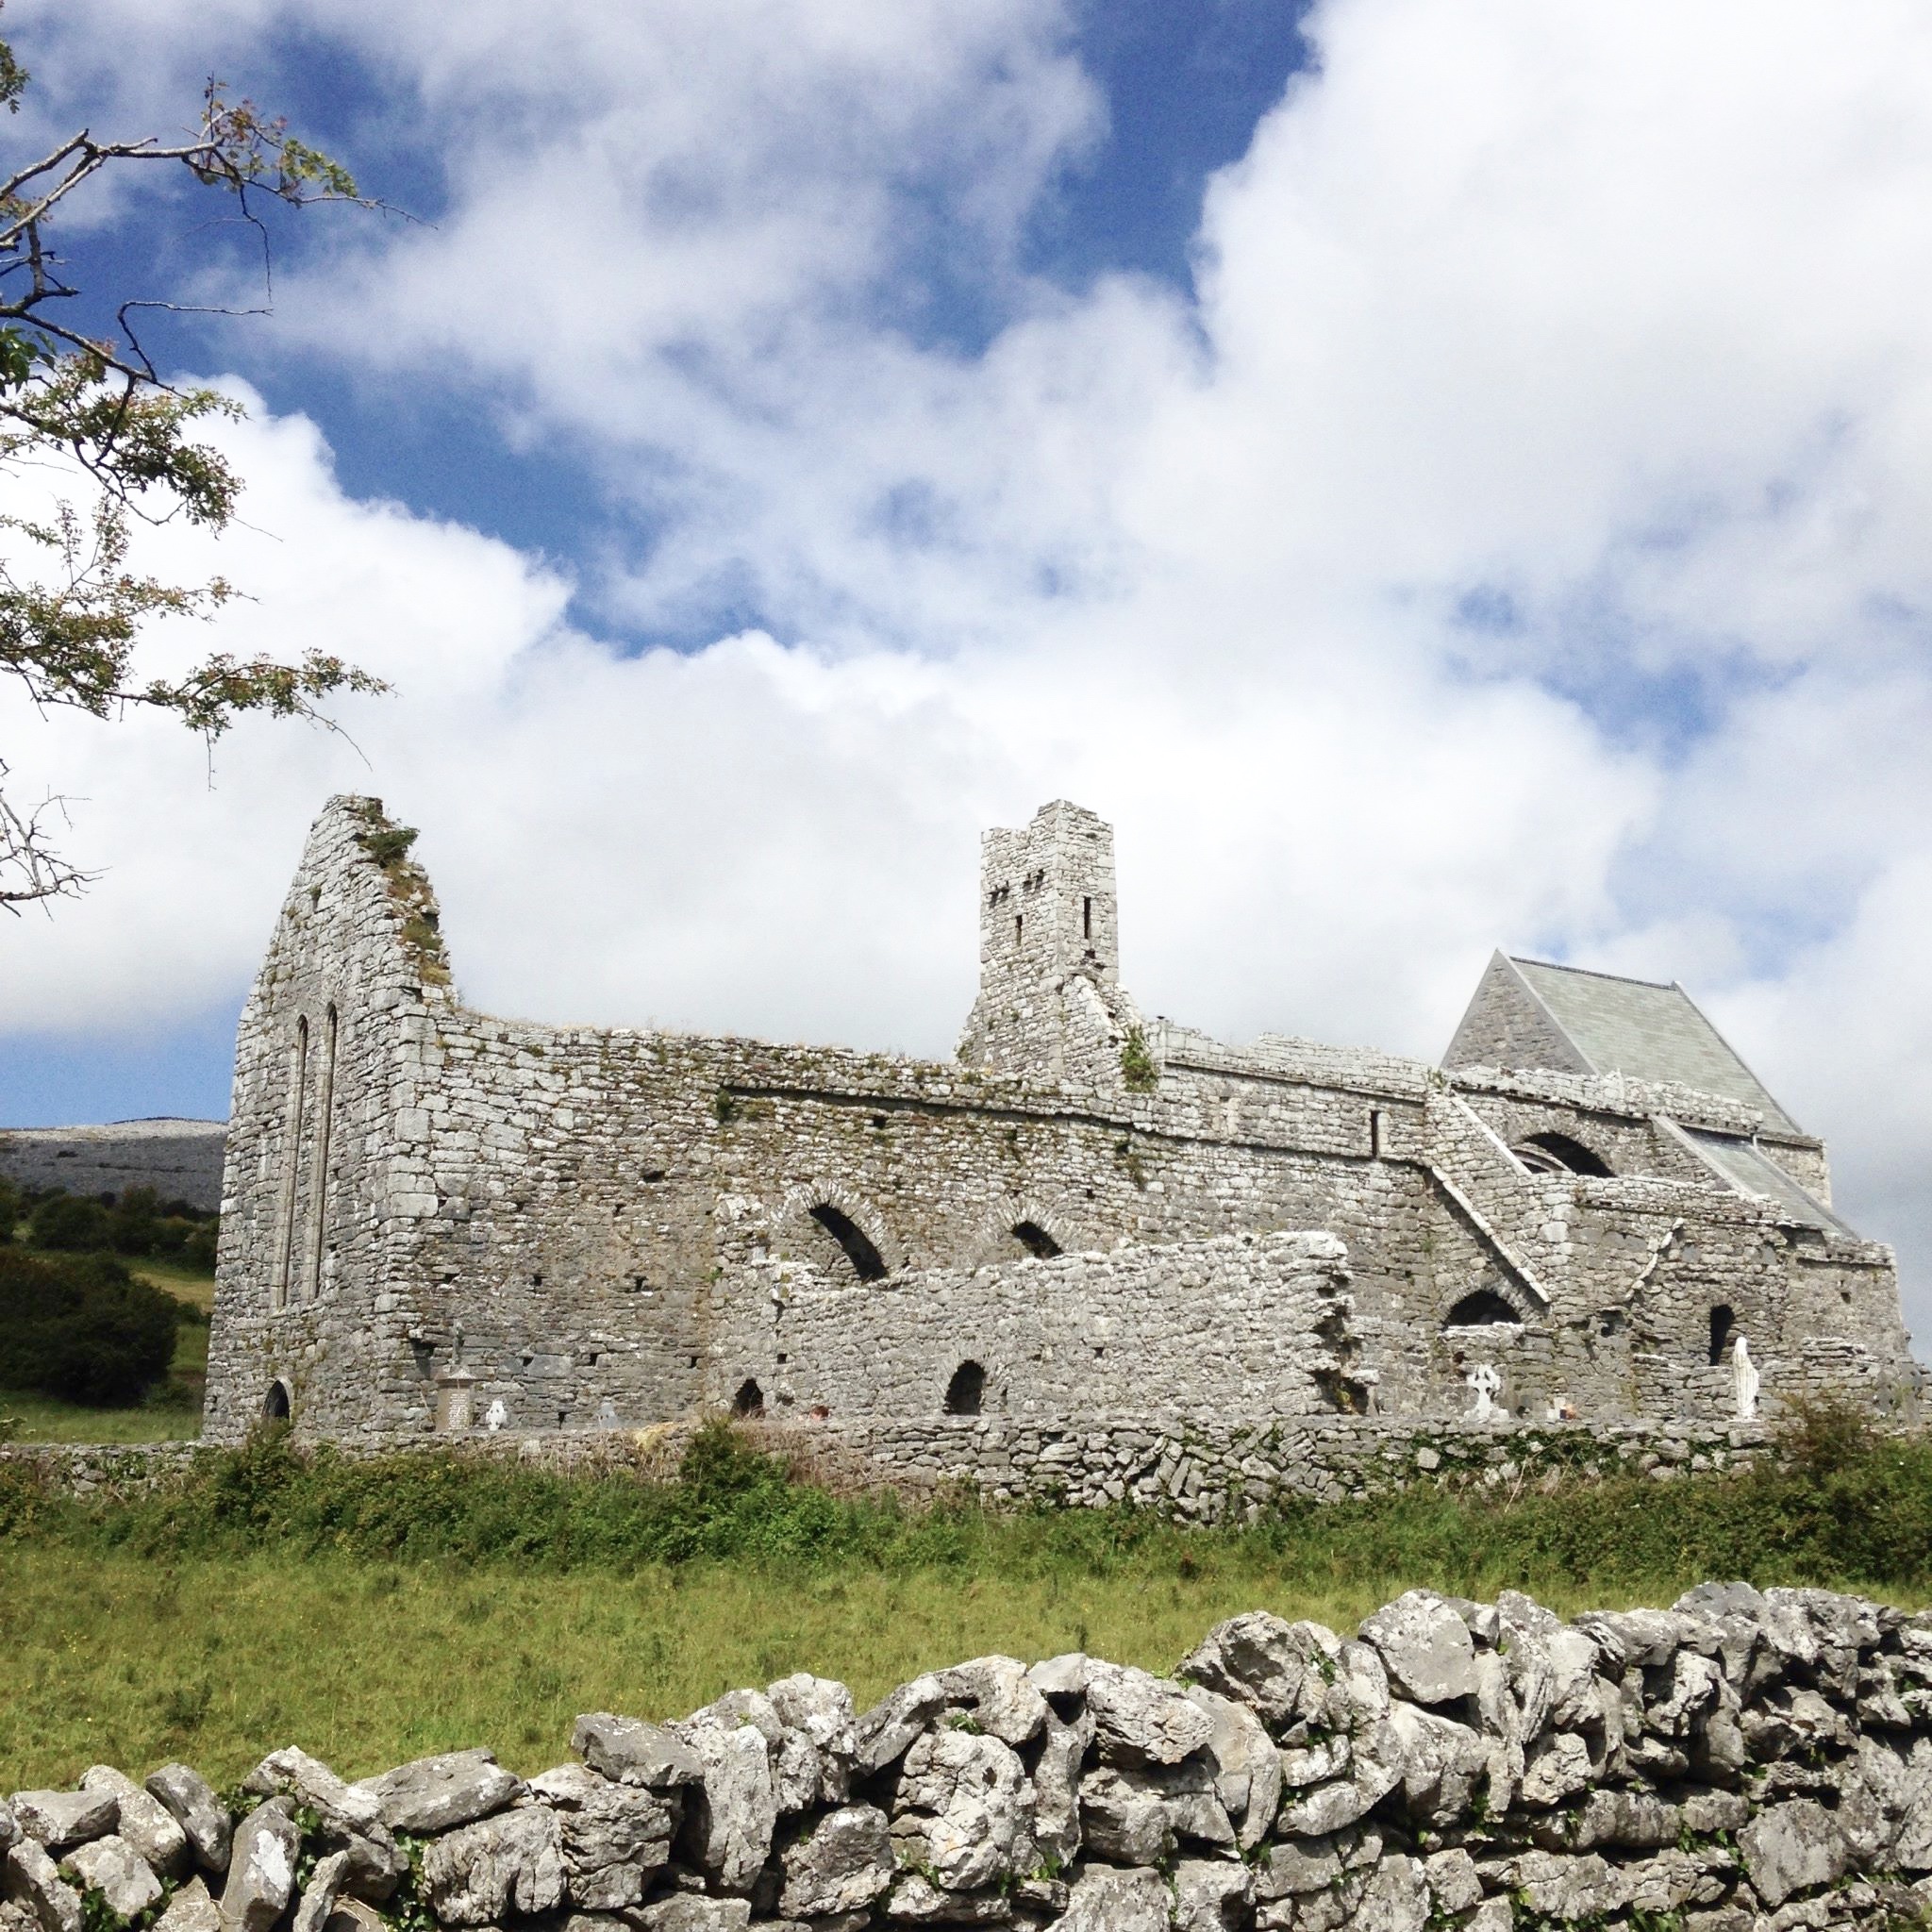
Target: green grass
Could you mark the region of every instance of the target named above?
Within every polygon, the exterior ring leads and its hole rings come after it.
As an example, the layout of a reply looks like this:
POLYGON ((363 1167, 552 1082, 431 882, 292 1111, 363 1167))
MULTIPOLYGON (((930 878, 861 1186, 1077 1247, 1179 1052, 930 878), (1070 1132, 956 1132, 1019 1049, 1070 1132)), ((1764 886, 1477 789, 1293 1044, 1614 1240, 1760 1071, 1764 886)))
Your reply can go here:
POLYGON ((561 1759, 573 1714, 593 1707, 677 1716, 725 1690, 806 1669, 850 1682, 862 1703, 921 1671, 994 1649, 1031 1658, 1074 1647, 1165 1671, 1220 1618, 1257 1607, 1348 1627, 1369 1609, 1416 1584, 1482 1598, 1521 1587, 1559 1610, 1664 1602, 1708 1576, 1857 1588, 1914 1607, 1932 1599, 1932 1441, 1880 1440, 1829 1412, 1799 1422, 1779 1462, 1742 1477, 1616 1478, 1512 1498, 1421 1489, 1379 1501, 1302 1509, 1240 1532, 1184 1532, 1144 1512, 1072 1512, 997 1517, 958 1500, 920 1510, 800 1487, 722 1430, 700 1438, 676 1483, 565 1476, 425 1455, 356 1464, 326 1453, 304 1457, 275 1438, 217 1457, 167 1493, 120 1504, 80 1504, 0 1471, 0 1789, 67 1780, 98 1759, 142 1773, 173 1755, 227 1781, 274 1746, 297 1741, 356 1776, 430 1750, 483 1742, 525 1772, 561 1759))
POLYGON ((129 1271, 187 1304, 196 1314, 177 1328, 175 1355, 167 1382, 152 1391, 143 1406, 126 1408, 100 1408, 71 1403, 36 1391, 0 1390, 0 1417, 15 1423, 14 1439, 22 1441, 133 1443, 192 1439, 199 1436, 209 1333, 206 1318, 213 1304, 213 1274, 170 1262, 143 1258, 128 1262, 129 1271))

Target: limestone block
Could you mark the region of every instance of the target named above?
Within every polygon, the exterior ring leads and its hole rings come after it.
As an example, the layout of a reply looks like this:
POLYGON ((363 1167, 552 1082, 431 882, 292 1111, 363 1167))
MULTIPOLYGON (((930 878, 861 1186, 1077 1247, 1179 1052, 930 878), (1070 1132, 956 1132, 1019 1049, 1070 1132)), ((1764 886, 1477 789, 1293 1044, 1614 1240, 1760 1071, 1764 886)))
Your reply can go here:
POLYGON ((291 1902, 301 1834, 287 1798, 272 1798, 258 1807, 235 1829, 220 1911, 223 1932, 270 1932, 291 1902))
POLYGON ((686 1742, 662 1726, 606 1712, 577 1716, 573 1728, 572 1746, 591 1769, 615 1781, 662 1790, 697 1782, 703 1774, 703 1764, 686 1742))
POLYGON ((16 1791, 9 1804, 21 1831, 54 1854, 114 1831, 118 1817, 118 1804, 112 1792, 99 1790, 73 1791, 39 1790, 16 1791))
POLYGON ((767 1741, 755 1725, 744 1724, 728 1729, 719 1724, 692 1724, 683 1738, 701 1768, 701 1780, 688 1788, 684 1841, 687 1856, 727 1891, 747 1890, 770 1856, 778 1813, 767 1741))
POLYGON ((154 1925, 153 1932, 220 1932, 221 1920, 219 1907, 199 1875, 192 1878, 176 1891, 154 1925))
POLYGON ((1321 1625, 1306 1623, 1291 1624, 1268 1611, 1240 1615, 1215 1627, 1181 1665, 1177 1675, 1249 1706, 1276 1735, 1300 1718, 1311 1716, 1341 1649, 1341 1640, 1321 1625))
POLYGON ((1474 1641, 1465 1621, 1448 1602, 1429 1591, 1414 1589, 1362 1622, 1359 1638, 1378 1652, 1394 1685, 1416 1704, 1434 1705, 1474 1696, 1477 1688, 1474 1641))
POLYGON ((1205 1750, 1215 1771, 1216 1792, 1243 1850, 1252 1850, 1266 1838, 1279 1807, 1284 1778, 1282 1759, 1258 1717, 1242 1704, 1197 1685, 1187 1688, 1189 1699, 1207 1712, 1215 1727, 1205 1750))
POLYGON ((1091 1864, 1078 1874, 1071 1886, 1066 1911, 1058 1923, 1057 1932, 1168 1932, 1170 1897, 1159 1873, 1091 1864))
POLYGON ((1765 1905, 1774 1909, 1794 1893, 1832 1883, 1845 1873, 1850 1858, 1843 1836, 1833 1814, 1807 1797, 1774 1806, 1760 1812, 1739 1835, 1739 1851, 1752 1886, 1765 1905))
POLYGON ((992 1738, 956 1730, 924 1733, 906 1755, 899 1779, 892 1833, 909 1863, 919 1866, 947 1891, 970 1891, 991 1886, 1017 1875, 1016 1856, 1023 1843, 1029 1847, 1036 1798, 1020 1759, 1010 1747, 992 1738))
POLYGON ((828 1813, 782 1854, 783 1881, 778 1902, 779 1911, 794 1917, 811 1918, 833 1913, 861 1911, 887 1890, 894 1873, 892 1841, 886 1815, 874 1807, 848 1806, 828 1813))
POLYGON ((459 1828, 433 1841, 423 1854, 422 1870, 425 1887, 439 1919, 451 1926, 478 1926, 498 1924, 506 1913, 533 1914, 556 1909, 564 1903, 567 1890, 558 1814, 539 1805, 509 1810, 459 1828))
POLYGON ((979 1658, 937 1674, 938 1681, 949 1703, 968 1709, 982 1731, 1009 1745, 1020 1746, 1039 1735, 1046 1716, 1046 1702, 1038 1688, 1027 1679, 1026 1667, 1014 1658, 995 1656, 979 1658))
POLYGON ((1096 1722, 1096 1747, 1105 1761, 1126 1767, 1176 1764, 1209 1744, 1214 1724, 1175 1684, 1134 1668, 1089 1660, 1086 1686, 1088 1707, 1096 1722))
POLYGON ((341 1898, 350 1861, 347 1852, 334 1852, 319 1859, 302 1890, 292 1924, 291 1932, 325 1932, 341 1898))
POLYGON ((112 1766, 95 1765, 83 1774, 80 1783, 83 1790, 111 1791, 115 1796, 117 1807, 117 1831, 157 1873, 174 1877, 186 1869, 191 1854, 185 1831, 164 1806, 112 1766))
POLYGON ((1177 1861, 1173 1875, 1174 1932, 1237 1932, 1248 1924, 1253 1903, 1254 1881, 1251 1870, 1237 1860, 1191 1858, 1177 1861))
POLYGON ((162 1884, 132 1844, 115 1833, 79 1845, 61 1859, 59 1869, 84 1890, 96 1890, 111 1911, 121 1920, 130 1920, 162 1898, 162 1884))
POLYGON ((82 1902, 78 1891, 62 1878, 46 1848, 36 1839, 23 1838, 7 1851, 5 1861, 5 1890, 8 1900, 28 1910, 42 1932, 83 1932, 82 1902))
POLYGON ((484 1749, 471 1749, 418 1759, 349 1788, 373 1799, 382 1821, 391 1830, 427 1836, 484 1818, 514 1802, 524 1788, 521 1780, 496 1763, 493 1754, 484 1749))
POLYGON ((668 1860, 681 1804, 675 1791, 661 1794, 642 1788, 620 1785, 581 1765, 566 1764, 530 1780, 529 1793, 557 1811, 570 1900, 584 1912, 614 1912, 638 1905, 652 1877, 668 1860))

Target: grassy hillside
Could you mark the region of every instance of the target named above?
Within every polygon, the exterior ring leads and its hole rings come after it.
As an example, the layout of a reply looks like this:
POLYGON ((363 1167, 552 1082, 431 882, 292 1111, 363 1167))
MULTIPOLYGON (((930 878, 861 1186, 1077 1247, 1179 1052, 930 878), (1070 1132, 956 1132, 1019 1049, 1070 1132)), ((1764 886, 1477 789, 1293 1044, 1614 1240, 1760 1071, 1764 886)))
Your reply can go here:
POLYGON ((180 1755, 219 1779, 234 1778, 271 1746, 298 1741, 356 1776, 434 1748, 486 1741, 525 1772, 561 1759, 575 1712, 607 1707, 659 1717, 683 1713, 728 1688, 807 1669, 851 1682, 862 1702, 922 1670, 995 1649, 1030 1658, 1074 1648, 1166 1670, 1219 1618, 1259 1606, 1343 1626, 1415 1584, 1484 1598, 1516 1586, 1562 1609, 1662 1602, 1708 1576, 1857 1588, 1915 1607, 1932 1600, 1932 1442, 1882 1441, 1826 1412, 1794 1430, 1779 1464, 1737 1478, 1614 1479, 1512 1498, 1426 1491, 1370 1503, 1303 1508, 1238 1532, 1189 1532, 1130 1511, 995 1517, 959 1501, 919 1511, 804 1488, 722 1431, 700 1439, 676 1483, 559 1476, 420 1455, 367 1463, 295 1456, 275 1440, 220 1458, 171 1493, 121 1506, 83 1507, 0 1473, 0 1789, 67 1779, 104 1757, 138 1772, 180 1755))
POLYGON ((15 1423, 14 1437, 21 1441, 133 1443, 191 1439, 199 1434, 214 1286, 213 1274, 171 1261, 142 1257, 128 1262, 130 1272, 181 1301, 189 1312, 177 1331, 175 1357, 166 1384, 152 1391, 146 1402, 133 1408, 101 1408, 65 1402, 37 1391, 0 1390, 0 1418, 15 1423))

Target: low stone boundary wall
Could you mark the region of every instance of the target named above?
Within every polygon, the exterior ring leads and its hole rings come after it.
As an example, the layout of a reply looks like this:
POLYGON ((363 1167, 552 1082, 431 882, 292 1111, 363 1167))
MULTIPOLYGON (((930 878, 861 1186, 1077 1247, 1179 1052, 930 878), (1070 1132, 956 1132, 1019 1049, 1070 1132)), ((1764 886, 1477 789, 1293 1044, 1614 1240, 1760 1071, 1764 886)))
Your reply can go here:
POLYGON ((860 1716, 845 1686, 802 1674, 728 1695, 675 1724, 597 1712, 575 1720, 569 1761, 525 1779, 479 1748, 425 1759, 351 1784, 296 1747, 275 1749, 228 1798, 178 1762, 135 1780, 97 1765, 71 1790, 21 1790, 0 1805, 1 1932, 80 1932, 118 1924, 184 1932, 382 1932, 382 1927, 595 1932, 836 1932, 955 1924, 1082 1932, 1766 1932, 1918 1924, 1932 1907, 1932 1620, 1848 1596, 1731 1584, 1692 1590, 1671 1609, 1584 1614, 1569 1624, 1513 1592, 1489 1607, 1414 1591, 1365 1621, 1354 1638, 1255 1611, 1214 1629, 1171 1680, 1076 1654, 1033 1665, 991 1656, 916 1678, 860 1716))
MULTIPOLYGON (((1165 1430, 1104 1419, 1080 1428, 1018 1424, 1003 1419, 747 1421, 739 1424, 755 1444, 785 1458, 801 1476, 844 1491, 885 1486, 922 1494, 955 1484, 973 1487, 995 1506, 1106 1507, 1127 1502, 1203 1524, 1237 1520, 1288 1500, 1335 1502, 1416 1484, 1517 1489, 1635 1471, 1657 1478, 1745 1468, 1771 1440, 1762 1424, 1532 1424, 1510 1420, 1462 1425, 1398 1418, 1291 1417, 1271 1424, 1165 1430)), ((508 1459, 565 1472, 629 1471, 649 1478, 670 1478, 703 1417, 641 1430, 590 1430, 425 1438, 416 1442, 335 1443, 338 1453, 365 1456, 416 1449, 508 1459)), ((50 1482, 83 1494, 136 1491, 189 1468, 203 1444, 175 1442, 147 1445, 0 1444, 0 1465, 28 1462, 50 1482)))

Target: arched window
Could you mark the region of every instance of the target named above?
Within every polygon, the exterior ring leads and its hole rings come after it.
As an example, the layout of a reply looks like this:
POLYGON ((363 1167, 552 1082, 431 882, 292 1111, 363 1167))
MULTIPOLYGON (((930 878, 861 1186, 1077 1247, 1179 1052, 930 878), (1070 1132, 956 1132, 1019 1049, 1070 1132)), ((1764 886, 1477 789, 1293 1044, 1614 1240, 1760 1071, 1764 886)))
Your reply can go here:
POLYGON ((954 1373, 947 1387, 943 1406, 945 1413, 957 1415, 977 1415, 981 1413, 984 1394, 985 1369, 975 1361, 968 1360, 960 1364, 954 1373))
POLYGON ((1591 1177, 1611 1177, 1612 1170, 1601 1157, 1582 1142, 1565 1134, 1550 1131, 1531 1136, 1513 1150, 1525 1164, 1542 1172, 1564 1172, 1591 1177))
POLYGON ((1735 1327, 1735 1316, 1733 1308, 1727 1305, 1719 1305, 1710 1309, 1708 1326, 1708 1362, 1715 1367, 1723 1361, 1731 1342, 1735 1327))
POLYGON ((1522 1324, 1522 1315, 1507 1299, 1492 1291, 1480 1290, 1464 1296, 1451 1307, 1445 1326, 1480 1326, 1522 1324))
POLYGON ((734 1398, 733 1406, 734 1413, 743 1417, 761 1415, 764 1409, 764 1398, 760 1386, 756 1379, 747 1378, 740 1387, 734 1398))
POLYGON ((876 1248, 871 1241, 842 1210, 829 1203, 821 1203, 810 1209, 811 1218, 837 1241, 861 1283, 883 1280, 889 1272, 876 1248))
POLYGON ((1062 1252, 1060 1245, 1046 1230, 1031 1220, 1024 1220, 1014 1225, 1009 1232, 1031 1257, 1051 1258, 1060 1256, 1062 1252))
POLYGON ((288 1422, 291 1415, 291 1404, 290 1391, 285 1381, 278 1379, 270 1385, 262 1404, 262 1418, 266 1423, 288 1422))

